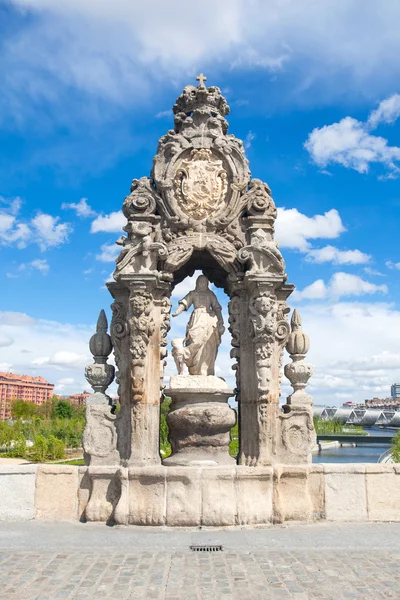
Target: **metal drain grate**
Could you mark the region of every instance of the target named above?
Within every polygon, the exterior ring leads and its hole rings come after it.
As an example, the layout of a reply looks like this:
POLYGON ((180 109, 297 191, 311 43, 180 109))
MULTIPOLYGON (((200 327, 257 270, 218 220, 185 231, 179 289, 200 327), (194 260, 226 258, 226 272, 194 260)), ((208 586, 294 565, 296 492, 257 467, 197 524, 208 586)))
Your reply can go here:
POLYGON ((221 545, 207 545, 203 546, 190 546, 190 550, 196 552, 214 552, 223 551, 223 546, 221 545))

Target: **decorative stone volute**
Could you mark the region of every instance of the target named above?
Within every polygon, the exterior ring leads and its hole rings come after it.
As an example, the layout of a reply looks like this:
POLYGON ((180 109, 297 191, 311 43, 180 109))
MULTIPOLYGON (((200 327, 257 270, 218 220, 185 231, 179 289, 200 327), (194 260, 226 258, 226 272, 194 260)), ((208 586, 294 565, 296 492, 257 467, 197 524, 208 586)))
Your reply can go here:
POLYGON ((104 310, 102 309, 99 315, 96 328, 96 333, 91 338, 89 342, 89 348, 94 357, 96 362, 103 362, 105 363, 112 350, 112 343, 110 335, 107 334, 108 324, 106 315, 104 310))

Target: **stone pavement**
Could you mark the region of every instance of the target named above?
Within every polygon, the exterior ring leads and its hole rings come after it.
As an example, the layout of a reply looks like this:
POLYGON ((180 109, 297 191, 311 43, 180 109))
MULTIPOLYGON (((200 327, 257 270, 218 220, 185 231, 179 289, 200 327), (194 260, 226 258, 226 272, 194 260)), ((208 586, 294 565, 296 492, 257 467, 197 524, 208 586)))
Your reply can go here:
POLYGON ((5 600, 105 599, 122 600, 144 599, 193 600, 241 600, 294 599, 298 600, 387 599, 400 599, 400 523, 334 524, 324 523, 255 529, 187 530, 168 530, 160 528, 108 527, 102 524, 29 522, 0 522, 0 599, 5 600), (203 544, 223 544, 223 552, 195 553, 188 547, 203 544))

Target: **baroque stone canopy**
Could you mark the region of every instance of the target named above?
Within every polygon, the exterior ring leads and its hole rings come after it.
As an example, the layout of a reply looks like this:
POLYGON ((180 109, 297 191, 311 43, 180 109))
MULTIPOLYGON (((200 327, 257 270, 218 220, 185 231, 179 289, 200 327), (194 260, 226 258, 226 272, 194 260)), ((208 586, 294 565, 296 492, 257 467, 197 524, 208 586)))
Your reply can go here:
POLYGON ((117 368, 118 390, 121 408, 113 424, 116 434, 108 456, 97 454, 94 447, 84 449, 99 464, 110 464, 118 454, 121 466, 159 465, 159 411, 164 387, 163 375, 167 350, 167 335, 170 325, 171 294, 175 285, 198 269, 218 287, 223 288, 229 297, 229 325, 236 378, 235 396, 239 407, 240 436, 238 463, 249 466, 262 466, 280 463, 311 462, 310 450, 314 436, 311 414, 311 398, 303 391, 312 370, 303 360, 308 349, 308 339, 301 331, 301 322, 297 313, 292 320, 292 333, 287 318, 290 309, 285 302, 295 287, 287 282, 284 259, 274 238, 274 224, 277 214, 269 186, 259 179, 252 179, 242 141, 228 132, 229 107, 219 88, 215 86, 206 87, 201 74, 198 86, 186 86, 173 107, 174 125, 159 141, 150 176, 133 179, 129 196, 125 198, 122 209, 127 221, 124 235, 118 240, 121 250, 109 289, 114 298, 111 334, 117 368), (279 404, 283 351, 286 344, 294 362, 285 371, 295 389, 282 409, 279 404))

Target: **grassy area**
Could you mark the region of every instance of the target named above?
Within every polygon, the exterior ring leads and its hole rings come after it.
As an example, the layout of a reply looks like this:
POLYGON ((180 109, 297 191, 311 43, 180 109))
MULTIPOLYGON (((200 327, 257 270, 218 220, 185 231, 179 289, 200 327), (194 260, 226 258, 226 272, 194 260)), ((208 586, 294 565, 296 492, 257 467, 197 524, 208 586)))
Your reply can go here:
POLYGON ((61 462, 54 463, 52 464, 63 465, 82 466, 84 466, 84 459, 82 458, 80 459, 74 459, 68 460, 61 462))
POLYGON ((318 417, 314 417, 314 424, 315 430, 317 434, 328 435, 347 435, 351 434, 356 435, 368 435, 368 433, 363 430, 361 426, 344 424, 338 420, 334 419, 330 419, 324 420, 318 417))

